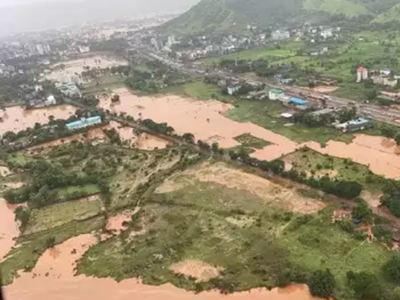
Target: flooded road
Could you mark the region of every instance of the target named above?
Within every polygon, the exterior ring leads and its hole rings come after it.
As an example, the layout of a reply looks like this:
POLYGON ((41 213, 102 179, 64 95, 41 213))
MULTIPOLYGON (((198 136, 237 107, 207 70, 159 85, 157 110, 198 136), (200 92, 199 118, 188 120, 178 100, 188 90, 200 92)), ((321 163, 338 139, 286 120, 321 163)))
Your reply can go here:
POLYGON ((266 299, 273 300, 319 300, 311 297, 306 286, 302 285, 292 285, 283 289, 274 289, 270 291, 263 289, 256 289, 246 292, 235 293, 227 296, 222 295, 217 291, 206 292, 197 294, 180 289, 170 284, 159 286, 144 285, 138 279, 129 279, 118 283, 111 279, 90 278, 82 275, 74 277, 75 263, 88 248, 97 242, 95 235, 87 234, 73 238, 54 248, 46 251, 41 257, 32 273, 22 273, 20 278, 16 279, 13 284, 5 287, 5 299, 32 300, 58 300, 81 299, 112 300, 130 300, 134 299, 159 300, 218 300, 223 299, 246 300, 262 300, 266 299))
POLYGON ((0 110, 0 132, 12 131, 16 133, 22 130, 29 128, 33 128, 36 123, 43 124, 47 124, 49 121, 49 117, 52 116, 56 119, 66 119, 75 114, 77 108, 70 105, 60 105, 51 107, 31 110, 25 110, 23 107, 17 106, 6 108, 6 111, 0 110))

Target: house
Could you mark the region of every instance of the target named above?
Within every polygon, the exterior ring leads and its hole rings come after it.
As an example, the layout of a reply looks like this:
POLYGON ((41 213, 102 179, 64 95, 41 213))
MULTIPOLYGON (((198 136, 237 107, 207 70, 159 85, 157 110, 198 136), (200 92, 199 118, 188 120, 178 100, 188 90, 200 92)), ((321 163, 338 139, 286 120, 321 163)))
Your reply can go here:
POLYGON ((386 86, 395 87, 398 83, 398 79, 388 77, 385 75, 374 75, 370 77, 374 83, 375 84, 386 86))
POLYGON ((80 120, 69 123, 66 124, 67 129, 70 130, 75 130, 85 128, 91 126, 97 125, 102 123, 101 117, 99 116, 93 116, 95 117, 83 118, 80 120))
POLYGON ((56 87, 60 90, 61 93, 68 97, 77 97, 81 98, 82 96, 81 92, 77 86, 73 83, 56 83, 56 87))
POLYGON ((368 69, 361 66, 357 68, 357 82, 361 82, 361 81, 369 79, 368 78, 368 69))
POLYGON ((227 89, 227 93, 230 95, 232 95, 239 91, 241 87, 241 85, 230 85, 232 86, 228 86, 227 89))
POLYGON ((333 29, 329 28, 327 29, 321 30, 320 34, 322 38, 323 37, 325 39, 326 39, 333 36, 333 29))
POLYGON ((281 118, 286 119, 290 119, 294 116, 293 115, 292 113, 285 112, 287 113, 282 113, 280 116, 281 118))
POLYGON ((380 70, 380 74, 386 76, 390 76, 392 72, 392 69, 388 68, 383 68, 385 69, 380 70))
POLYGON ((281 98, 285 95, 283 90, 279 89, 270 89, 268 92, 268 96, 270 100, 276 100, 281 98))
POLYGON ((274 40, 281 40, 288 39, 290 38, 290 34, 289 31, 285 30, 277 30, 271 33, 271 38, 274 40))
POLYGON ((289 100, 289 104, 292 104, 300 106, 306 106, 308 103, 308 101, 298 98, 294 97, 291 97, 289 100))
POLYGON ((46 100, 44 100, 44 105, 46 106, 55 105, 57 102, 54 96, 53 95, 49 95, 51 96, 48 96, 46 100))
POLYGON ((372 127, 372 121, 368 119, 362 118, 357 118, 357 119, 349 121, 345 123, 339 124, 335 126, 337 129, 341 129, 344 132, 353 132, 366 129, 372 127))
POLYGON ((327 108, 320 110, 311 112, 310 114, 315 120, 319 121, 322 117, 333 114, 336 112, 336 109, 332 108, 327 108))

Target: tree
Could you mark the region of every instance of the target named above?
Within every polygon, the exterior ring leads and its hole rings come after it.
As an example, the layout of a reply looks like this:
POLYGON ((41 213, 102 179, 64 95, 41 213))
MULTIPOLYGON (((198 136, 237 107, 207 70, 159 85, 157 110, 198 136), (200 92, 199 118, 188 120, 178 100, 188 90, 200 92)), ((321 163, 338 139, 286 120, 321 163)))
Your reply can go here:
POLYGON ((29 220, 30 215, 30 211, 28 208, 22 207, 18 207, 15 211, 15 220, 20 222, 20 227, 22 231, 26 226, 29 220))
POLYGON ((386 276, 392 281, 398 284, 400 283, 400 254, 397 253, 393 255, 392 256, 388 261, 383 267, 383 271, 386 276))
POLYGON ((54 236, 50 236, 52 237, 48 237, 46 240, 46 246, 47 248, 51 248, 55 246, 55 244, 56 240, 54 236))
POLYGON ((195 138, 193 134, 189 133, 186 133, 182 135, 183 140, 188 143, 194 144, 195 142, 195 138))
POLYGON ((217 153, 219 152, 219 147, 218 143, 214 142, 214 144, 213 142, 211 146, 212 152, 217 153))
POLYGON ((309 280, 308 284, 312 295, 315 296, 327 298, 332 295, 333 291, 335 287, 335 280, 329 269, 323 270, 325 271, 320 270, 314 271, 309 279, 309 280))
POLYGON ((382 294, 383 290, 379 283, 375 275, 369 274, 365 272, 355 273, 350 270, 347 274, 347 281, 349 286, 353 291, 356 299, 380 299, 382 294))
POLYGON ((366 223, 372 223, 373 218, 373 214, 372 210, 369 206, 363 199, 359 198, 358 200, 357 198, 357 204, 355 208, 353 208, 352 213, 353 220, 354 219, 360 220, 366 223))

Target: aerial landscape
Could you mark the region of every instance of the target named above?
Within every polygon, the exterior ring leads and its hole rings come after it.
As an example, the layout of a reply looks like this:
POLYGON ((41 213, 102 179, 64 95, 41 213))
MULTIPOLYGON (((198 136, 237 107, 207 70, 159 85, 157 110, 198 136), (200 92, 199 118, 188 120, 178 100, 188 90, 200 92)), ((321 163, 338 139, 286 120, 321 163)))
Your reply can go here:
POLYGON ((145 4, 138 1, 99 1, 99 11, 89 12, 92 0, 38 2, 34 0, 0 8, 10 13, 2 22, 11 26, 25 14, 24 23, 0 35, 0 221, 0 282, 6 299, 34 300, 42 299, 186 299, 200 300, 227 299, 320 300, 400 300, 400 41, 399 37, 400 7, 396 0, 216 0, 182 1, 152 0, 145 4), (43 23, 28 15, 42 11, 43 23), (80 5, 82 11, 73 18, 73 9, 80 5))

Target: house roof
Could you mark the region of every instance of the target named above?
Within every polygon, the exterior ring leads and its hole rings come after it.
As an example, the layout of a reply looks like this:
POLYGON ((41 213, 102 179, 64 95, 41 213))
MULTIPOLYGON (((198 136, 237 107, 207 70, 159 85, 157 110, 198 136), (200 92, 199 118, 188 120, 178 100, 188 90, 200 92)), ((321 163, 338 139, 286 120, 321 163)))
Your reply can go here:
POLYGON ((367 71, 367 69, 361 66, 357 68, 357 72, 362 72, 367 71))
POLYGON ((306 105, 308 102, 305 100, 299 98, 291 97, 290 100, 290 102, 298 105, 306 105))

